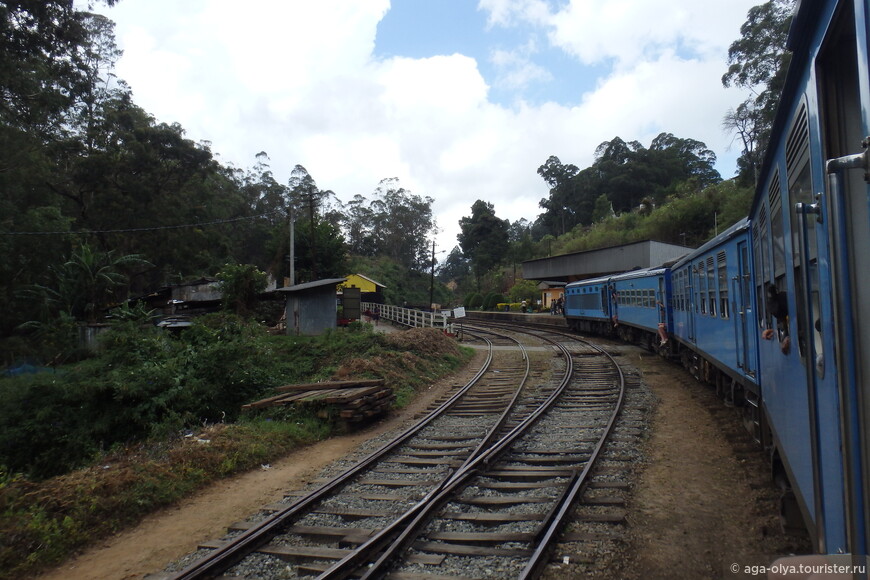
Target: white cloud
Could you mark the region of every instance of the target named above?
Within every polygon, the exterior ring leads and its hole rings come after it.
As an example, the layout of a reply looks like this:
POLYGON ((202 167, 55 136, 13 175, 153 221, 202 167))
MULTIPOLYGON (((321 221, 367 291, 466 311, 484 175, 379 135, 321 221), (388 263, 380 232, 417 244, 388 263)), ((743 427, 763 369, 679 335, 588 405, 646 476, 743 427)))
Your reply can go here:
MULTIPOLYGON (((548 188, 535 171, 551 154, 583 168, 591 163, 595 146, 616 136, 646 144, 661 131, 701 140, 721 156, 729 139, 719 129, 723 113, 743 98, 720 87, 726 51, 753 0, 718 0, 699 6, 695 0, 673 0, 651 4, 639 0, 573 1, 556 13, 542 0, 480 0, 492 26, 511 26, 529 23, 558 47, 584 62, 614 62, 616 66, 573 106, 517 104, 511 109, 490 102, 488 85, 473 58, 459 53, 418 59, 374 57, 376 27, 390 6, 387 0, 250 1, 243 4, 221 0, 124 0, 105 13, 119 23, 116 32, 125 54, 116 72, 133 87, 136 102, 160 121, 182 123, 191 139, 211 141, 221 160, 248 168, 259 150, 268 152, 275 176, 285 183, 294 164, 304 165, 322 188, 334 190, 342 200, 372 193, 381 179, 395 176, 414 193, 435 198, 434 208, 440 228, 439 250, 455 246, 458 221, 478 198, 493 203, 500 218, 534 220, 548 188), (747 4, 735 12, 734 2, 747 4)), ((504 76, 492 80, 502 86, 524 86, 547 78, 548 72, 529 58, 538 48, 525 43, 491 53, 504 76)))
POLYGON ((537 52, 534 41, 530 42, 516 50, 508 50, 498 49, 491 51, 490 60, 495 66, 498 72, 495 84, 500 88, 511 90, 523 89, 536 82, 549 82, 554 80, 552 73, 545 68, 532 62, 531 57, 537 52))
POLYGON ((757 4, 757 0, 722 0, 700 4, 695 0, 662 0, 658 2, 643 0, 572 0, 555 11, 545 0, 479 0, 479 9, 487 12, 489 25, 509 27, 523 23, 548 30, 551 44, 574 56, 581 62, 588 65, 614 61, 616 65, 629 64, 643 58, 652 58, 679 43, 688 50, 721 60, 725 49, 734 40, 749 8, 757 4))

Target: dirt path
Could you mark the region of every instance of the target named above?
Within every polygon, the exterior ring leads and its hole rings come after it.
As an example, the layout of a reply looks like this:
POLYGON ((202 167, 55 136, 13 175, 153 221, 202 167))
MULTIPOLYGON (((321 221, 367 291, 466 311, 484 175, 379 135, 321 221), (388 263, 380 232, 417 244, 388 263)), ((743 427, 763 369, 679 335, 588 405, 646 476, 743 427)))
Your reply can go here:
POLYGON ((620 578, 652 579, 745 578, 731 571, 735 563, 741 571, 747 566, 762 566, 771 564, 775 556, 808 549, 805 536, 789 536, 781 530, 777 510, 778 491, 769 480, 765 456, 741 425, 735 409, 727 407, 716 397, 712 387, 698 383, 680 368, 657 357, 648 355, 634 358, 645 382, 659 399, 646 447, 647 463, 641 473, 629 508, 630 554, 620 578))

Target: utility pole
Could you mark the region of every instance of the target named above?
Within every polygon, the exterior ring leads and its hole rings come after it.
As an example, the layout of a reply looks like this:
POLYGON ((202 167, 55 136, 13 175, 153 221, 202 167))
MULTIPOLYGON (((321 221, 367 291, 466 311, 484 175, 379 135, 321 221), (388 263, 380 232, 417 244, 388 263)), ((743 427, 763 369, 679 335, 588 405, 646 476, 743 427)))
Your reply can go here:
POLYGON ((435 241, 433 238, 432 247, 432 258, 430 280, 430 309, 434 310, 434 280, 435 258, 435 241))
POLYGON ((289 257, 290 262, 289 273, 289 285, 294 287, 295 283, 295 214, 292 204, 289 209, 289 257))

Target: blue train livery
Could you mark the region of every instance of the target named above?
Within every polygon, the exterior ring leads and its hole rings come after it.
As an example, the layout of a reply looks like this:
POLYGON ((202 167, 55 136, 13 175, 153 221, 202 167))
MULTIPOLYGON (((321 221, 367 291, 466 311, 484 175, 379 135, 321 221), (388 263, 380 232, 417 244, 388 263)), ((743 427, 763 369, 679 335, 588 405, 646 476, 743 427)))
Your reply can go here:
POLYGON ((784 515, 806 525, 817 552, 854 554, 860 564, 870 548, 870 308, 870 108, 870 0, 799 0, 789 36, 791 62, 748 217, 671 265, 567 284, 565 315, 570 328, 583 332, 596 332, 640 344, 684 364, 698 379, 710 382, 744 412, 747 425, 769 451, 774 475, 790 485, 783 502, 784 515))

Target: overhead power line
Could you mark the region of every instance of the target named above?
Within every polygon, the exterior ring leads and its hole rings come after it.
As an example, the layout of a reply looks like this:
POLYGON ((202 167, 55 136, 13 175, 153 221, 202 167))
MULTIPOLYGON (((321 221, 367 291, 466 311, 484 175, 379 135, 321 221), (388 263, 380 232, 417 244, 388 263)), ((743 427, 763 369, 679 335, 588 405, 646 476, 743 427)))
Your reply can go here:
POLYGON ((52 231, 38 231, 22 232, 18 231, 4 232, 0 232, 0 235, 83 235, 144 232, 190 228, 224 224, 247 220, 251 220, 268 217, 283 212, 279 211, 274 211, 256 215, 197 223, 165 226, 158 226, 135 228, 96 230, 52 231))

